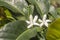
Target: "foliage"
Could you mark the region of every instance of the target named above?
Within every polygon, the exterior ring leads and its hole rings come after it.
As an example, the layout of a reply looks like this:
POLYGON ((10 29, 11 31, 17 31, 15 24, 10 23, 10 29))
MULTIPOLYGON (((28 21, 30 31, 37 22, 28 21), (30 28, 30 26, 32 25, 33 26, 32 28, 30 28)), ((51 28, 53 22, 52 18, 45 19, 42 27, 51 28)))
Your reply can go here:
POLYGON ((59 19, 60 15, 60 6, 59 8, 55 8, 53 5, 54 3, 51 4, 51 0, 0 0, 0 40, 60 40, 60 17, 59 19), (29 20, 29 16, 32 15, 33 15, 33 19, 36 14, 38 16, 38 20, 40 18, 41 20, 44 14, 48 15, 47 16, 47 20, 48 19, 52 20, 52 22, 48 24, 50 25, 47 27, 43 25, 42 27, 36 26, 35 25, 31 28, 28 29, 27 27, 28 25, 26 22, 26 20, 29 20))
POLYGON ((52 23, 51 24, 48 28, 46 35, 47 40, 56 40, 60 39, 60 18, 57 19, 52 23))

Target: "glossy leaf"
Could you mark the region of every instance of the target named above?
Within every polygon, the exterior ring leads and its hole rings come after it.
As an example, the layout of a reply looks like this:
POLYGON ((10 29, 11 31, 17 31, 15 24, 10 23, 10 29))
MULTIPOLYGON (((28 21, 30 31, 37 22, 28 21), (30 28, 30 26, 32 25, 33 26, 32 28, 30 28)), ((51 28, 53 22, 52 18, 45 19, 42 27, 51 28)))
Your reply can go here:
MULTIPOLYGON (((36 36, 38 31, 36 30, 39 29, 41 31, 39 28, 40 27, 34 27, 36 28, 29 29, 24 32, 20 35, 18 37, 16 40, 30 40, 31 38, 36 36)), ((38 40, 38 39, 37 38, 37 40, 38 40)))
POLYGON ((57 11, 60 15, 60 8, 57 8, 57 11))
POLYGON ((47 14, 49 10, 49 4, 48 0, 29 0, 27 1, 36 6, 38 12, 41 16, 43 16, 41 15, 46 13, 47 14))
POLYGON ((20 13, 24 15, 23 8, 27 7, 28 6, 26 2, 24 1, 26 0, 19 1, 21 0, 0 0, 0 6, 3 6, 11 10, 16 13, 20 13))
POLYGON ((57 19, 53 22, 51 24, 48 28, 46 35, 46 39, 49 40, 56 40, 60 39, 60 18, 57 19))
POLYGON ((15 40, 20 34, 26 30, 26 23, 23 21, 14 21, 16 22, 11 22, 7 24, 3 27, 0 29, 0 40, 15 40))
POLYGON ((57 12, 54 6, 50 6, 49 13, 50 11, 50 13, 53 17, 54 18, 56 19, 58 16, 57 12))
POLYGON ((7 18, 9 18, 15 20, 12 16, 12 15, 9 10, 6 9, 4 12, 5 12, 7 18))
POLYGON ((34 10, 34 6, 33 5, 29 5, 26 9, 28 10, 25 11, 25 15, 26 19, 29 19, 30 14, 33 14, 34 10), (26 15, 27 15, 27 16, 26 17, 26 15))
POLYGON ((18 36, 16 40, 45 40, 44 36, 43 35, 43 30, 42 32, 43 28, 37 27, 33 28, 32 28, 25 31, 21 34, 18 36))

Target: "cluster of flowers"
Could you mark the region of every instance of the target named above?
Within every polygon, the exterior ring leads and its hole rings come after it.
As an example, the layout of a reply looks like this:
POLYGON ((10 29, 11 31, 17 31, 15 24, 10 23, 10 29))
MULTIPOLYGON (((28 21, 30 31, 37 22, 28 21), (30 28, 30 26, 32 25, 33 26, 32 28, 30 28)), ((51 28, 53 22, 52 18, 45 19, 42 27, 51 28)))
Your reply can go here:
POLYGON ((33 18, 32 14, 31 16, 30 14, 29 19, 30 21, 27 20, 26 23, 28 24, 27 28, 31 28, 34 24, 35 25, 42 27, 44 24, 47 28, 48 26, 48 22, 51 22, 51 20, 46 19, 47 17, 47 15, 45 14, 42 19, 42 20, 37 18, 39 17, 37 15, 33 18), (37 23, 37 22, 38 19, 38 22, 41 22, 39 23, 37 23))

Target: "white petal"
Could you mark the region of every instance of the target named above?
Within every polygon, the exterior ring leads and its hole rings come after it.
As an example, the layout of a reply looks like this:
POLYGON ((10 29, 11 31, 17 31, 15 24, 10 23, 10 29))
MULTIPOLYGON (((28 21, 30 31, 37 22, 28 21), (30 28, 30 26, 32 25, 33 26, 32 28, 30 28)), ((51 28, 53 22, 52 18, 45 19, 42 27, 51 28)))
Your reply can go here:
POLYGON ((36 15, 33 20, 33 22, 36 22, 38 18, 38 16, 36 15))
POLYGON ((42 20, 40 19, 37 20, 40 22, 42 22, 42 20))
POLYGON ((47 20, 46 19, 46 15, 47 17, 46 13, 43 17, 43 21, 47 20))
POLYGON ((39 27, 39 24, 38 23, 34 23, 34 25, 38 25, 39 27))
POLYGON ((46 20, 46 22, 53 22, 50 20, 46 20))
POLYGON ((29 20, 28 22, 27 20, 26 23, 30 24, 29 20))
POLYGON ((48 27, 48 23, 46 22, 43 24, 47 27, 48 27))
POLYGON ((41 27, 45 24, 41 23, 40 26, 41 27))
POLYGON ((34 24, 30 24, 30 26, 29 24, 27 28, 31 28, 33 25, 34 24))
POLYGON ((30 15, 29 19, 30 17, 30 21, 32 24, 33 19, 32 15, 30 15))

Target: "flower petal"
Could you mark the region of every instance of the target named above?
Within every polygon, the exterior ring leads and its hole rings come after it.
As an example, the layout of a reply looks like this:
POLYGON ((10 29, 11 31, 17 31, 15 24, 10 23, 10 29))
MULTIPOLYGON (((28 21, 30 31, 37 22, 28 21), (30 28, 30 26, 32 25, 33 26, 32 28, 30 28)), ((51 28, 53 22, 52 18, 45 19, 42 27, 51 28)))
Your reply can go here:
POLYGON ((28 22, 27 20, 26 23, 30 24, 29 20, 28 22))
POLYGON ((43 17, 43 21, 47 20, 46 19, 46 15, 47 17, 46 13, 43 17))
POLYGON ((26 27, 29 28, 30 28, 34 25, 32 24, 31 24, 26 27))
POLYGON ((32 24, 33 19, 32 15, 30 15, 29 19, 30 17, 30 21, 32 24))
POLYGON ((38 16, 36 15, 33 20, 33 22, 36 22, 38 18, 38 16))
POLYGON ((50 20, 46 20, 46 22, 53 22, 50 20))
POLYGON ((48 27, 48 23, 46 22, 43 24, 47 27, 48 27))
POLYGON ((40 19, 37 20, 40 22, 42 22, 42 20, 40 19))
POLYGON ((34 23, 34 25, 38 25, 39 27, 39 24, 38 23, 34 23))
POLYGON ((40 26, 41 27, 45 24, 41 23, 40 26))

